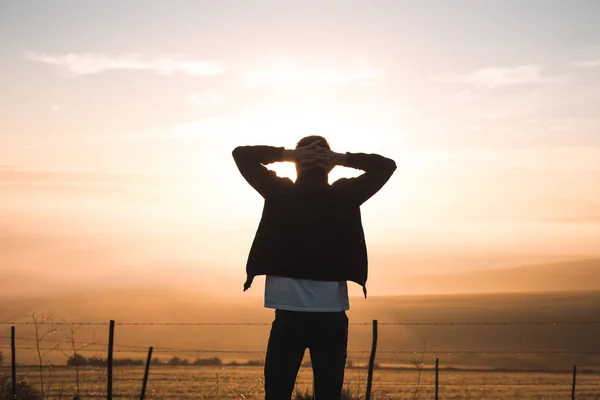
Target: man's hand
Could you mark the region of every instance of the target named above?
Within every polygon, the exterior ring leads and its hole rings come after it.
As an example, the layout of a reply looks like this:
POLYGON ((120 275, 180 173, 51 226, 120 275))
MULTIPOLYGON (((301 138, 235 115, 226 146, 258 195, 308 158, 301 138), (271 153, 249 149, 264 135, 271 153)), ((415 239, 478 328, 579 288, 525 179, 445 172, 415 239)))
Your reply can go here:
POLYGON ((289 161, 294 162, 301 168, 305 170, 317 168, 327 169, 331 169, 336 165, 344 165, 347 155, 333 152, 326 148, 319 145, 319 141, 316 141, 306 146, 300 147, 293 150, 284 150, 284 161, 289 161))
POLYGON ((304 169, 309 169, 319 167, 324 169, 328 162, 328 158, 326 154, 327 149, 319 145, 319 140, 309 144, 292 150, 284 150, 283 160, 293 162, 298 166, 304 169))
POLYGON ((330 151, 329 150, 330 156, 330 162, 332 166, 344 166, 347 160, 347 154, 341 153, 337 153, 330 151))
POLYGON ((306 169, 321 168, 329 171, 337 165, 344 165, 347 158, 346 154, 337 153, 325 148, 321 148, 318 151, 309 153, 306 157, 299 165, 306 168, 306 169))

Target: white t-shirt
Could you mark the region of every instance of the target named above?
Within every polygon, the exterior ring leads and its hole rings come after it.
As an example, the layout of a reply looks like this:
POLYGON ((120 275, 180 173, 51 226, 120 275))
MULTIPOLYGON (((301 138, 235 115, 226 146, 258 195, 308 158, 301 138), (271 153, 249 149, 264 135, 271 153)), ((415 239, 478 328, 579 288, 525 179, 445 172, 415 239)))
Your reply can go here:
POLYGON ((319 312, 336 312, 349 310, 349 301, 347 283, 346 281, 320 281, 274 276, 267 276, 265 286, 264 307, 292 311, 319 312))

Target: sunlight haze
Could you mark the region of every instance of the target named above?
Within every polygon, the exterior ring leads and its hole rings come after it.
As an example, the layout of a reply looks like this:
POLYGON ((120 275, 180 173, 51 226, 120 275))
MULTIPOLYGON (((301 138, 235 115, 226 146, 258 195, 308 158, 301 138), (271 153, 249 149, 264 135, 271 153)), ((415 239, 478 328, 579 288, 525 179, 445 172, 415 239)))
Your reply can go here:
MULTIPOLYGON (((5 286, 15 290, 25 281, 30 289, 62 291, 66 288, 168 286, 228 296, 261 296, 264 279, 242 294, 246 260, 264 202, 239 174, 230 152, 237 146, 261 144, 293 148, 301 137, 316 133, 327 137, 334 151, 376 153, 394 159, 399 167, 387 185, 361 208, 369 252, 369 293, 374 296, 408 293, 407 279, 423 274, 442 275, 600 257, 600 50, 600 1, 305 1, 301 2, 133 1, 62 1, 54 2, 3 1, 0 5, 0 247, 5 286)), ((281 176, 296 177, 293 163, 268 165, 281 176)), ((359 175, 359 171, 336 166, 329 181, 359 175)), ((443 281, 427 289, 422 292, 443 291, 443 281)), ((360 288, 351 284, 351 294, 360 294, 360 288)))

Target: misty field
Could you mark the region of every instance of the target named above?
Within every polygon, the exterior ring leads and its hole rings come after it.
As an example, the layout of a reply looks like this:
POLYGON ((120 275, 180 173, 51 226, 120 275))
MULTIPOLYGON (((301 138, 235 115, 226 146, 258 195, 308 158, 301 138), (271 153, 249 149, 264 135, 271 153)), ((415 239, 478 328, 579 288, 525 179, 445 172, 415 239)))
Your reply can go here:
MULTIPOLYGON (((440 399, 570 399, 572 377, 569 371, 577 364, 577 399, 600 400, 600 349, 599 292, 573 292, 567 293, 436 296, 400 296, 385 298, 370 297, 369 303, 357 301, 350 314, 348 357, 354 367, 347 369, 345 385, 355 398, 364 398, 366 380, 366 365, 372 340, 371 318, 380 320, 376 363, 382 366, 374 372, 373 399, 434 399, 434 373, 431 369, 436 358, 440 358, 439 389, 440 399), (403 321, 435 321, 431 324, 404 324, 403 321), (420 378, 416 365, 424 365, 420 378), (487 324, 491 321, 507 321, 511 323, 487 324), (455 321, 470 323, 453 325, 455 321)), ((7 299, 1 302, 0 317, 12 322, 0 326, 0 349, 4 354, 4 365, 0 367, 0 375, 9 375, 10 345, 10 325, 16 323, 17 373, 39 389, 38 360, 35 329, 30 316, 18 314, 25 304, 46 311, 61 310, 61 315, 54 315, 54 321, 62 322, 63 316, 81 323, 55 325, 51 322, 40 327, 40 344, 44 354, 42 365, 54 365, 44 369, 45 392, 71 400, 76 392, 76 369, 65 365, 73 353, 71 338, 75 340, 81 354, 101 361, 107 359, 108 319, 116 319, 115 338, 115 361, 134 360, 139 366, 114 366, 114 398, 133 399, 139 396, 143 374, 143 365, 149 346, 154 349, 147 394, 148 399, 261 399, 263 390, 262 367, 255 364, 262 362, 273 313, 254 303, 198 302, 195 297, 154 295, 145 297, 138 293, 129 293, 127 298, 110 296, 67 297, 47 302, 38 299, 33 303, 7 299), (222 365, 193 365, 196 359, 208 360, 218 358, 222 365), (188 361, 189 365, 167 365, 174 355, 188 361), (121 304, 141 304, 136 310, 136 320, 131 321, 131 310, 121 304), (136 321, 160 321, 145 324, 136 321)), ((80 367, 80 391, 83 400, 106 397, 106 369, 101 367, 80 367)), ((298 390, 303 393, 312 387, 311 368, 302 366, 298 381, 298 390)))
MULTIPOLYGON (((174 367, 152 366, 147 391, 147 398, 154 399, 259 399, 263 397, 262 367, 248 366, 184 366, 174 367)), ((544 400, 557 399, 570 399, 572 375, 565 373, 535 373, 465 372, 440 370, 439 399, 496 399, 500 400, 531 399, 544 400)), ((430 370, 422 370, 419 384, 419 371, 384 369, 375 370, 372 399, 414 399, 430 399, 434 399, 434 373, 430 370)), ((45 376, 46 391, 50 398, 71 398, 76 392, 76 369, 60 367, 48 370, 45 376)), ((143 367, 117 367, 114 371, 113 398, 139 399, 143 367)), ((106 373, 104 369, 92 368, 81 368, 80 373, 80 391, 83 399, 106 396, 106 373)), ((600 400, 600 374, 579 374, 577 378, 577 399, 600 400)), ((349 368, 346 373, 345 387, 357 398, 364 398, 367 371, 363 368, 349 368)), ((304 393, 312 388, 312 377, 310 368, 302 366, 297 381, 297 390, 304 393)), ((19 378, 24 378, 39 387, 38 370, 29 367, 19 369, 19 378)))

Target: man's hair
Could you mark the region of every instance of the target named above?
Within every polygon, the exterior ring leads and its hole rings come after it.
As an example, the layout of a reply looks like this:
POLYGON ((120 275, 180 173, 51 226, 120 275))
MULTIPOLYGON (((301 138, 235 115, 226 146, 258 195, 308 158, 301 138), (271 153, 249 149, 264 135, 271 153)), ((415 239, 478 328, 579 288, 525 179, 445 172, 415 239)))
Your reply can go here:
POLYGON ((330 150, 331 150, 330 146, 326 139, 322 136, 316 135, 312 135, 304 137, 297 142, 296 148, 306 146, 316 141, 318 141, 321 146, 325 147, 330 150))

